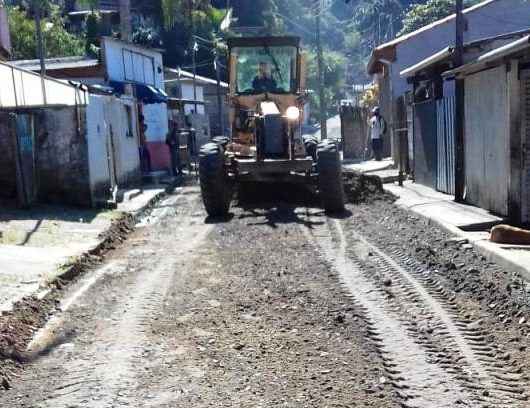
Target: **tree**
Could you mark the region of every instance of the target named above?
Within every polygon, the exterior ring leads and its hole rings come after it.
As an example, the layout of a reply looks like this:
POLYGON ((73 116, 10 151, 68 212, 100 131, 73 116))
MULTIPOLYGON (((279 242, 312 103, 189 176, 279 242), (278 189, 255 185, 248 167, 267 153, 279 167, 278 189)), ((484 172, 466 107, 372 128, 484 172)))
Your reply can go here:
MULTIPOLYGON (((43 18, 41 23, 46 50, 46 57, 60 57, 80 55, 84 55, 84 45, 83 40, 67 32, 64 26, 64 22, 60 14, 60 8, 57 6, 51 6, 48 18, 43 18)), ((32 59, 37 58, 36 29, 34 20, 29 18, 25 10, 19 7, 8 7, 9 25, 12 42, 12 55, 13 59, 32 59)))
MULTIPOLYGON (((443 18, 447 17, 455 12, 455 4, 454 0, 429 0, 422 4, 417 4, 410 7, 403 20, 403 27, 399 34, 400 35, 407 34, 436 21, 443 18)), ((470 6, 479 2, 478 0, 470 0, 464 2, 466 6, 470 6)))

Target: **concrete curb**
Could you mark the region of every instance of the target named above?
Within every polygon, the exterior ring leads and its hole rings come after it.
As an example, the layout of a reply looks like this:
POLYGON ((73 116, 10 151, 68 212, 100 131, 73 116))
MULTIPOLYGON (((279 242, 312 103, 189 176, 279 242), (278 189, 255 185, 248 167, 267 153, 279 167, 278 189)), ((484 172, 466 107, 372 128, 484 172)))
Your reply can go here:
MULTIPOLYGON (((498 251, 506 251, 499 248, 489 248, 488 246, 489 242, 483 241, 472 240, 467 233, 454 225, 450 225, 438 219, 432 218, 418 212, 413 209, 401 204, 393 204, 427 221, 429 225, 435 225, 450 234, 462 239, 466 239, 470 245, 489 261, 498 264, 503 268, 517 273, 528 282, 530 282, 530 266, 526 267, 508 258, 508 254, 503 254, 498 251)), ((385 191, 395 194, 395 193, 385 188, 385 191)))
MULTIPOLYGON (((124 221, 131 228, 136 224, 141 216, 156 203, 173 191, 176 186, 172 185, 167 187, 161 192, 156 194, 138 209, 131 212, 123 212, 117 219, 112 221, 110 226, 99 235, 103 238, 94 246, 75 258, 61 273, 54 277, 51 281, 47 282, 47 286, 51 286, 55 283, 63 281, 69 281, 80 275, 83 271, 85 267, 85 263, 93 256, 100 256, 106 252, 105 247, 112 242, 112 238, 109 234, 124 221)), ((39 293, 38 297, 42 300, 50 291, 45 289, 39 293)))

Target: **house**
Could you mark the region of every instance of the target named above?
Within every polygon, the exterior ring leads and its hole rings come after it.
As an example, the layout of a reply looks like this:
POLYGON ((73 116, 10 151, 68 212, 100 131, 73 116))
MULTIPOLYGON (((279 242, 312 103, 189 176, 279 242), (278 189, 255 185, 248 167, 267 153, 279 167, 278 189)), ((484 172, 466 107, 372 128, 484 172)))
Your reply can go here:
POLYGON ((229 124, 227 98, 229 88, 227 82, 219 81, 219 88, 216 80, 197 75, 195 77, 195 90, 194 87, 193 73, 182 70, 166 68, 165 83, 166 89, 169 96, 185 101, 184 106, 184 112, 188 117, 194 128, 198 130, 197 137, 197 143, 200 145, 205 143, 213 136, 227 134, 228 122, 229 124), (220 92, 222 117, 219 113, 218 88, 220 92))
MULTIPOLYGON (((397 101, 410 91, 409 83, 399 74, 405 69, 425 59, 448 46, 454 45, 455 31, 455 14, 419 29, 411 33, 401 36, 374 49, 367 67, 369 74, 373 75, 381 90, 381 98, 380 102, 382 113, 389 122, 393 137, 392 146, 386 145, 387 152, 392 150, 394 157, 397 151, 397 140, 395 129, 403 129, 407 127, 403 117, 397 115, 398 110, 404 110, 396 107, 397 101)), ((463 11, 467 23, 467 30, 464 35, 464 41, 468 43, 473 41, 506 33, 519 31, 527 28, 530 20, 530 2, 523 0, 486 0, 463 11)))
POLYGON ((444 73, 446 77, 459 77, 464 79, 465 89, 465 169, 466 201, 491 211, 502 216, 507 216, 516 223, 530 224, 530 141, 530 34, 514 41, 485 53, 464 65, 444 73))
POLYGON ((90 93, 83 86, 40 75, 0 61, 0 80, 4 85, 0 90, 0 147, 3 153, 3 159, 0 163, 0 197, 10 199, 16 199, 21 204, 27 206, 37 202, 68 204, 87 207, 104 205, 117 194, 119 189, 135 186, 140 183, 141 175, 138 153, 139 134, 135 118, 135 98, 90 93))
MULTIPOLYGON (((448 46, 414 65, 403 70, 400 74, 412 87, 412 91, 408 99, 410 116, 408 120, 412 125, 412 167, 415 181, 420 184, 426 185, 448 194, 454 194, 455 185, 454 166, 454 102, 454 83, 453 78, 444 78, 443 73, 453 68, 454 47, 448 46)), ((463 59, 464 63, 472 61, 487 52, 530 34, 530 29, 524 30, 470 42, 464 45, 463 59)))
MULTIPOLYGON (((111 90, 114 94, 134 96, 136 103, 134 109, 147 127, 145 134, 140 128, 140 144, 147 150, 149 157, 148 170, 167 170, 170 166, 170 158, 168 148, 165 142, 168 130, 167 96, 164 91, 164 74, 161 51, 147 48, 109 37, 103 37, 101 41, 101 58, 95 59, 76 57, 50 59, 46 61, 46 74, 55 78, 74 81, 103 89, 111 90)), ((13 62, 18 67, 37 72, 40 68, 38 60, 13 62)))

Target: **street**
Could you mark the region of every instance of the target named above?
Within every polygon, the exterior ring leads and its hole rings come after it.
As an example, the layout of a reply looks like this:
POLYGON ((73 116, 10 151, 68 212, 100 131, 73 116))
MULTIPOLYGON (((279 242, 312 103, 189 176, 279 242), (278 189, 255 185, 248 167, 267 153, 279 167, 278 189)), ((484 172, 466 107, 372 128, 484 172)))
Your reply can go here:
POLYGON ((394 206, 387 196, 347 207, 346 214, 330 218, 310 200, 292 200, 295 190, 263 191, 255 198, 234 203, 229 219, 217 220, 206 219, 198 187, 192 183, 161 201, 140 222, 124 243, 110 252, 102 264, 85 273, 63 291, 57 312, 35 336, 29 348, 38 351, 13 380, 11 390, 0 391, 0 406, 5 407, 341 407, 528 407, 530 326, 523 317, 528 315, 528 285, 426 222, 394 206))

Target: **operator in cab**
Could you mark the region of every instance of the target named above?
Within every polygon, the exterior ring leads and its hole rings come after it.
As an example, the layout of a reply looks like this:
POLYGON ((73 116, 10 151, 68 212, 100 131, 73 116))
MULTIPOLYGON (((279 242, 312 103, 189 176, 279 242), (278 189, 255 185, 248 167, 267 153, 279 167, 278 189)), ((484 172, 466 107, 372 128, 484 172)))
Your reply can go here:
POLYGON ((277 89, 277 85, 276 81, 272 78, 270 65, 266 62, 260 62, 259 67, 258 75, 254 79, 252 83, 253 89, 255 93, 266 93, 275 92, 277 89))

